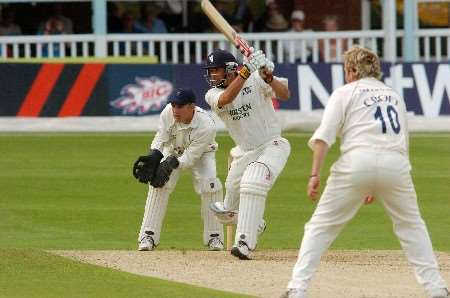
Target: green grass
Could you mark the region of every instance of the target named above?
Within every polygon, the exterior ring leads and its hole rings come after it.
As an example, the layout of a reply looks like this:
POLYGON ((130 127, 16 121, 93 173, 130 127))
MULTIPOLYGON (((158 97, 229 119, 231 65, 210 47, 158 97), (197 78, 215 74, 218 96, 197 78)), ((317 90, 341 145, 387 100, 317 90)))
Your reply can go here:
POLYGON ((206 298, 215 297, 250 297, 230 293, 152 278, 145 277, 92 265, 71 261, 65 258, 34 250, 2 249, 0 253, 0 297, 44 297, 49 298, 90 297, 94 298, 103 297, 200 297, 206 298))
MULTIPOLYGON (((88 290, 98 293, 103 291, 106 284, 102 279, 115 281, 118 291, 107 292, 109 297, 128 297, 120 291, 142 293, 155 283, 166 289, 169 283, 73 262, 40 252, 53 249, 66 250, 106 249, 135 250, 146 197, 147 187, 136 182, 131 174, 131 166, 137 156, 145 152, 152 138, 152 134, 0 134, 0 249, 0 289, 8 291, 6 297, 24 297, 20 293, 35 293, 32 297, 57 297, 64 286, 63 280, 53 288, 51 280, 63 274, 73 286, 71 294, 84 284, 89 284, 79 296, 89 296, 88 290), (31 288, 35 292, 20 292, 18 288, 31 288)), ((288 164, 268 196, 266 215, 268 228, 258 245, 258 249, 298 248, 304 225, 312 213, 316 205, 307 199, 305 190, 311 164, 311 152, 306 146, 308 134, 288 134, 292 149, 288 164)), ((413 165, 413 174, 422 214, 427 224, 436 250, 450 252, 450 182, 450 134, 434 135, 412 135, 411 140, 411 161, 413 165)), ((190 174, 184 173, 171 197, 158 249, 204 249, 201 242, 202 229, 199 198, 194 194, 190 174)), ((368 206, 364 206, 344 230, 333 245, 332 249, 400 249, 399 243, 393 234, 391 224, 379 202, 368 206)), ((227 135, 221 135, 216 139, 220 145, 217 157, 219 175, 223 182, 226 176, 226 155, 233 144, 227 135)), ((183 285, 170 283, 170 288, 175 287, 186 297, 202 297, 200 292, 205 290, 183 285)), ((336 145, 329 154, 322 174, 327 174, 331 163, 338 157, 338 149, 336 145)), ((170 294, 163 291, 159 298, 170 294)))

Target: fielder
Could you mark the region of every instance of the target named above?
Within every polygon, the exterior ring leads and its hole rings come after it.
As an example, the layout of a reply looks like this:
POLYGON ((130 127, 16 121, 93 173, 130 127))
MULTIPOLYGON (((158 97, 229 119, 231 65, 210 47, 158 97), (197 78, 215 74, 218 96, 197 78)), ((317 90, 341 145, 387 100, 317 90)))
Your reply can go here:
POLYGON ((307 192, 312 201, 316 199, 320 182, 320 170, 328 150, 334 143, 338 134, 341 138, 341 155, 331 168, 331 173, 317 207, 310 220, 305 226, 304 235, 288 289, 282 297, 306 297, 308 287, 312 277, 319 264, 321 256, 331 244, 347 222, 351 220, 364 202, 363 198, 376 198, 380 200, 393 223, 393 228, 409 261, 415 268, 416 279, 424 288, 428 297, 437 298, 449 297, 447 286, 440 274, 426 226, 420 214, 416 194, 410 173, 411 167, 408 155, 408 135, 405 102, 393 89, 380 81, 380 62, 376 54, 362 47, 354 46, 344 54, 344 70, 347 84, 335 90, 327 103, 320 126, 307 143, 313 151, 313 164, 307 192))
POLYGON ((207 80, 212 88, 205 95, 206 101, 225 124, 232 138, 237 146, 232 150, 232 161, 225 184, 226 192, 223 204, 217 203, 212 205, 212 209, 219 212, 216 216, 220 217, 220 211, 232 211, 239 209, 235 239, 231 254, 241 259, 249 259, 250 253, 256 248, 257 242, 258 230, 263 230, 265 226, 263 218, 267 194, 284 167, 290 153, 290 145, 288 141, 281 137, 281 127, 277 120, 272 103, 273 96, 286 101, 290 94, 287 85, 287 79, 273 76, 274 64, 260 51, 254 52, 238 73, 237 69, 238 65, 234 56, 226 51, 218 49, 208 55, 205 67, 207 80))
POLYGON ((151 144, 149 156, 140 156, 133 166, 133 173, 136 179, 143 183, 150 183, 143 219, 138 239, 139 243, 138 250, 143 251, 151 251, 159 244, 162 224, 164 219, 170 194, 175 188, 181 170, 190 169, 192 173, 195 192, 201 196, 201 215, 204 223, 203 244, 208 246, 210 250, 223 250, 223 227, 208 208, 211 203, 222 200, 222 185, 216 175, 216 168, 215 153, 217 146, 215 139, 215 124, 211 117, 202 109, 195 106, 195 95, 191 89, 178 89, 169 99, 168 104, 160 115, 159 129, 151 144))

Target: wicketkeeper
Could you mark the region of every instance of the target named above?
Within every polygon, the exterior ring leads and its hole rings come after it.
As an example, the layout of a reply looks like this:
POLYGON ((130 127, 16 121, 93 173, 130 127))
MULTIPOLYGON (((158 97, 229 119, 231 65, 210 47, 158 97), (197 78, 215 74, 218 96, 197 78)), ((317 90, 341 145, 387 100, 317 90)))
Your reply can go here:
POLYGON ((133 175, 140 183, 150 183, 145 211, 138 239, 139 243, 138 250, 143 251, 153 250, 159 243, 162 224, 164 219, 170 194, 174 189, 178 180, 181 170, 190 169, 192 173, 195 191, 201 196, 201 215, 204 223, 203 242, 211 250, 223 250, 223 227, 208 208, 211 203, 222 200, 222 185, 216 174, 216 166, 215 153, 217 149, 215 124, 212 118, 202 109, 195 106, 195 95, 191 89, 178 89, 170 97, 167 105, 160 115, 159 129, 151 144, 149 154, 138 158, 133 167, 133 175))

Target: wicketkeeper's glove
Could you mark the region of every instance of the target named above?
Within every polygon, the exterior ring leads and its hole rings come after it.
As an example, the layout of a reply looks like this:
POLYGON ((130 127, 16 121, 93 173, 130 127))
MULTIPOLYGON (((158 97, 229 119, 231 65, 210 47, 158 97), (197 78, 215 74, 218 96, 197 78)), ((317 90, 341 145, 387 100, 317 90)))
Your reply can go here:
POLYGON ((179 163, 178 159, 174 156, 168 156, 164 161, 160 163, 150 184, 154 187, 156 188, 160 188, 164 186, 168 181, 170 177, 170 175, 174 169, 178 168, 179 164, 179 163))
POLYGON ((139 182, 144 183, 149 183, 153 178, 157 168, 160 162, 164 155, 157 149, 153 149, 148 155, 144 156, 139 156, 135 162, 133 166, 133 175, 139 182))

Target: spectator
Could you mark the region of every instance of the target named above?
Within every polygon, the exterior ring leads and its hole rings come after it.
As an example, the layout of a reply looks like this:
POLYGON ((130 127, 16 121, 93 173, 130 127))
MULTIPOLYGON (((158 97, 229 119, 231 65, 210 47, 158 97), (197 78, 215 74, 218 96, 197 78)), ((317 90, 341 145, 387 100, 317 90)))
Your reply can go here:
POLYGON ((43 25, 42 31, 39 31, 38 34, 43 35, 52 35, 63 34, 64 32, 64 24, 59 19, 55 18, 51 17, 53 18, 48 19, 43 25))
MULTIPOLYGON (((38 32, 44 32, 47 28, 48 30, 48 24, 49 22, 58 23, 58 29, 59 33, 57 34, 73 34, 73 23, 71 19, 63 15, 63 8, 61 4, 54 4, 52 7, 52 13, 50 17, 45 21, 41 22, 40 26, 39 24, 38 32)), ((52 29, 56 29, 55 25, 52 29)))
MULTIPOLYGON (((134 18, 133 14, 128 11, 127 11, 123 13, 122 18, 122 27, 120 33, 129 33, 133 34, 140 33, 145 33, 143 30, 142 26, 138 26, 140 25, 135 21, 135 16, 134 18)), ((131 43, 130 46, 130 51, 128 54, 127 51, 126 42, 119 42, 119 51, 120 55, 136 55, 137 53, 137 48, 136 43, 131 43)))
POLYGON ((232 22, 236 24, 241 24, 241 32, 245 31, 249 32, 253 31, 253 16, 251 11, 246 0, 237 0, 235 6, 233 15, 234 15, 232 22))
POLYGON ((121 33, 144 33, 144 32, 141 26, 139 26, 134 17, 129 11, 126 11, 122 16, 121 21, 122 19, 122 26, 120 34, 121 33))
POLYGON ((237 19, 233 19, 230 23, 230 24, 235 31, 239 33, 245 32, 244 31, 244 26, 243 22, 237 19))
POLYGON ((157 17, 159 11, 156 6, 150 5, 145 5, 141 11, 141 21, 135 25, 138 29, 144 33, 166 33, 168 32, 167 28, 165 24, 162 20, 157 17))
POLYGON ((215 0, 214 5, 223 17, 231 24, 236 24, 240 28, 240 32, 250 31, 253 27, 252 18, 253 20, 252 14, 250 10, 246 0, 238 0, 234 1, 226 0, 215 0))
MULTIPOLYGON (((55 35, 64 34, 64 26, 63 22, 58 19, 59 18, 52 17, 46 21, 43 25, 42 31, 38 31, 38 35, 55 35)), ((45 57, 50 57, 48 56, 56 57, 60 57, 61 55, 61 51, 60 44, 55 42, 56 43, 45 43, 42 48, 42 56, 45 57)))
MULTIPOLYGON (((21 34, 21 28, 14 21, 14 12, 10 9, 4 9, 2 12, 2 18, 0 24, 0 36, 4 36, 19 35, 21 34)), ((12 46, 7 44, 5 54, 9 57, 13 56, 12 55, 12 46)), ((0 48, 0 56, 4 55, 3 54, 1 46, 0 48)))
POLYGON ((283 14, 281 12, 278 7, 278 5, 275 0, 266 0, 266 9, 264 13, 258 20, 255 25, 255 31, 277 32, 284 31, 288 29, 289 25, 283 14))
POLYGON ((231 22, 233 19, 232 12, 231 1, 225 0, 215 0, 214 3, 215 8, 216 8, 221 15, 229 22, 231 22))
POLYGON ((169 32, 177 32, 182 31, 185 24, 183 24, 182 20, 183 4, 181 0, 167 0, 163 1, 154 2, 154 5, 158 7, 159 11, 158 17, 164 22, 165 26, 169 32))
MULTIPOLYGON (((341 39, 340 48, 338 50, 338 43, 336 38, 330 38, 328 45, 328 52, 326 48, 326 44, 324 40, 319 40, 319 50, 320 60, 326 62, 337 61, 340 56, 346 51, 347 47, 347 39, 341 39)), ((323 25, 324 31, 332 32, 336 32, 340 29, 338 16, 329 16, 325 17, 323 21, 323 25)))
POLYGON ((0 23, 0 36, 15 35, 20 35, 22 32, 20 26, 18 25, 14 22, 15 18, 14 12, 10 9, 4 9, 2 12, 2 19, 0 23))
MULTIPOLYGON (((290 61, 290 55, 291 43, 293 46, 293 62, 297 63, 302 62, 311 62, 311 56, 313 44, 307 40, 284 40, 283 43, 283 48, 285 53, 285 57, 286 61, 290 61), (302 61, 303 54, 305 59, 302 61), (307 43, 304 45, 303 47, 303 43, 307 43), (304 50, 306 51, 304 55, 304 50)), ((299 33, 308 31, 312 30, 305 30, 305 13, 301 10, 294 10, 291 15, 291 27, 289 32, 299 33)))
POLYGON ((107 17, 107 26, 108 33, 120 33, 122 30, 122 15, 117 3, 112 3, 108 2, 107 9, 108 10, 107 17))

